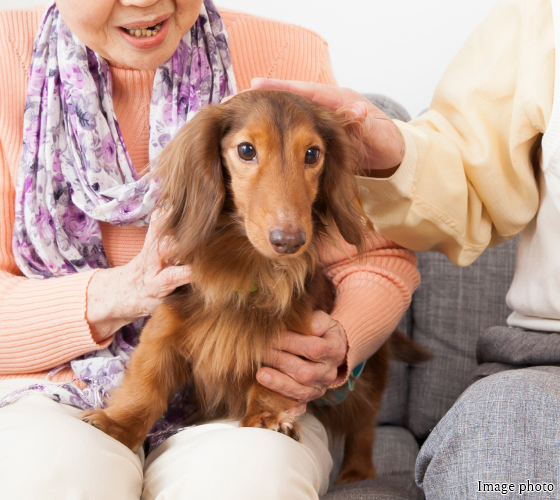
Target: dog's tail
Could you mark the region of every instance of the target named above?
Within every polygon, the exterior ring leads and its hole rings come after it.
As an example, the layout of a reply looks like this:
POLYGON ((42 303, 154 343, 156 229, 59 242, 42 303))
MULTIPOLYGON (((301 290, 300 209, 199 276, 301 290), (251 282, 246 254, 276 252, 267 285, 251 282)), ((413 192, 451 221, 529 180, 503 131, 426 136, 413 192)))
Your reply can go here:
POLYGON ((406 335, 397 328, 390 337, 388 342, 390 355, 391 359, 392 359, 406 363, 410 365, 414 365, 431 360, 433 356, 427 349, 414 342, 406 335))

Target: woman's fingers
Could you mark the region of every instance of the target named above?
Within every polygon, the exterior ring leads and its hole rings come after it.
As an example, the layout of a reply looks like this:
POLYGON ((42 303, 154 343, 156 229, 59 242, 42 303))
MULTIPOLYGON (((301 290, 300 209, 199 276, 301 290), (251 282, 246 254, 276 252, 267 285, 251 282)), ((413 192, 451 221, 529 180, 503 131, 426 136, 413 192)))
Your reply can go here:
POLYGON ((318 388, 327 387, 335 381, 338 374, 337 367, 329 363, 314 362, 303 359, 298 356, 282 351, 271 349, 265 356, 264 362, 270 367, 278 370, 294 379, 297 383, 318 388))
POLYGON ((325 393, 326 389, 337 380, 339 368, 346 358, 347 344, 345 332, 341 325, 327 314, 321 311, 313 313, 311 335, 289 332, 283 333, 274 347, 265 352, 263 361, 267 366, 260 369, 257 373, 257 379, 262 385, 291 399, 301 402, 307 402, 320 397, 325 393))
POLYGON ((158 241, 158 226, 163 219, 163 212, 159 210, 153 212, 142 251, 124 266, 100 271, 94 275, 88 288, 88 297, 87 318, 96 340, 103 339, 125 324, 151 314, 161 303, 163 299, 177 288, 191 281, 191 267, 172 262, 169 267, 169 259, 173 252, 173 243, 171 237, 165 237, 158 241))
POLYGON ((150 242, 154 240, 157 235, 158 228, 164 219, 164 210, 160 208, 156 208, 152 213, 150 217, 150 223, 148 229, 146 240, 150 242))
POLYGON ((326 363, 335 367, 340 366, 346 357, 347 345, 347 341, 345 333, 341 325, 330 317, 329 315, 321 311, 317 311, 313 314, 312 323, 311 335, 305 335, 293 332, 286 332, 282 334, 278 340, 273 346, 274 349, 287 352, 311 361, 326 363))
POLYGON ((341 92, 342 89, 319 83, 298 81, 290 81, 273 79, 259 78, 253 78, 251 81, 251 88, 255 89, 284 90, 296 93, 315 103, 337 110, 348 104, 348 96, 341 92), (333 89, 338 89, 334 93, 333 89))
POLYGON ((306 403, 315 399, 319 398, 324 395, 325 389, 307 386, 299 383, 289 376, 279 371, 267 367, 259 369, 256 376, 258 382, 265 387, 286 397, 302 403, 306 403))
POLYGON ((323 338, 291 332, 286 332, 280 336, 280 339, 275 343, 274 348, 278 350, 287 352, 314 362, 325 362, 334 358, 342 358, 335 361, 341 361, 344 357, 345 351, 343 347, 343 341, 339 342, 334 339, 330 341, 323 338))
POLYGON ((319 310, 313 312, 311 320, 311 324, 312 328, 310 333, 315 336, 320 337, 324 335, 328 332, 338 324, 330 315, 323 311, 319 310))
POLYGON ((181 265, 179 262, 169 262, 170 256, 174 254, 175 246, 174 239, 170 236, 165 236, 158 240, 158 230, 164 218, 164 211, 161 209, 156 209, 152 214, 151 220, 142 253, 145 274, 147 279, 154 280, 154 285, 163 287, 162 292, 157 295, 164 296, 178 286, 188 283, 190 280, 190 267, 181 265))
POLYGON ((405 150, 404 139, 398 128, 388 116, 359 93, 351 89, 310 82, 276 80, 276 79, 255 78, 251 82, 251 89, 287 90, 298 94, 316 103, 334 110, 345 110, 351 120, 349 127, 359 151, 362 169, 366 171, 371 170, 386 170, 395 169, 403 161, 405 150))
POLYGON ((191 267, 186 265, 184 266, 170 266, 163 269, 149 280, 145 281, 146 291, 148 295, 157 298, 163 298, 170 294, 175 289, 180 286, 190 283, 191 279, 191 267))
POLYGON ((351 89, 338 87, 312 82, 279 80, 275 79, 259 78, 254 78, 251 82, 251 88, 255 89, 284 90, 296 93, 320 105, 325 106, 335 111, 344 108, 350 112, 353 118, 359 121, 363 121, 368 115, 368 105, 376 109, 367 99, 357 92, 351 89))

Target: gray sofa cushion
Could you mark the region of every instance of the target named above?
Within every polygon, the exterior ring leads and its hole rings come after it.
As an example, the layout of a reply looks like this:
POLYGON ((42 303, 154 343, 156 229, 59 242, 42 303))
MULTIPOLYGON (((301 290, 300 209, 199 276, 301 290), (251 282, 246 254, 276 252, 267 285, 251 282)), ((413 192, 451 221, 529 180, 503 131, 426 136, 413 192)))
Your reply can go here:
POLYGON ((434 355, 434 359, 425 365, 410 368, 409 399, 407 414, 407 426, 420 441, 426 438, 431 430, 449 409, 465 388, 473 371, 477 367, 475 349, 478 335, 491 326, 505 324, 509 311, 505 303, 505 296, 512 280, 516 257, 517 239, 484 252, 474 264, 466 268, 459 268, 451 264, 443 255, 432 253, 419 254, 419 266, 422 282, 413 298, 411 307, 413 316, 412 335, 413 339, 430 349, 434 355))
POLYGON ((375 94, 369 93, 362 95, 366 98, 391 118, 406 122, 410 121, 411 117, 404 107, 392 99, 386 96, 379 94, 375 94))
POLYGON ((401 427, 387 426, 377 426, 376 437, 373 453, 373 459, 378 474, 377 478, 348 485, 336 486, 334 482, 340 471, 343 452, 342 442, 338 444, 335 449, 331 450, 333 456, 334 464, 330 479, 331 486, 327 495, 322 500, 357 500, 362 498, 389 499, 395 500, 420 498, 420 491, 414 484, 414 468, 419 449, 418 444, 412 434, 407 430, 401 427))
MULTIPOLYGON (((404 363, 391 361, 388 382, 383 397, 382 407, 377 418, 377 425, 383 425, 404 426, 406 422, 406 416, 408 401, 408 367, 404 363)), ((412 313, 410 308, 399 322, 399 329, 411 336, 412 313)))
POLYGON ((390 372, 388 382, 383 397, 382 405, 377 420, 378 425, 383 425, 404 426, 406 422, 406 418, 408 391, 408 369, 406 365, 400 362, 390 361, 390 372))
POLYGON ((344 487, 336 487, 320 500, 421 500, 424 498, 421 491, 413 483, 413 476, 407 475, 396 476, 380 477, 351 484, 344 487))

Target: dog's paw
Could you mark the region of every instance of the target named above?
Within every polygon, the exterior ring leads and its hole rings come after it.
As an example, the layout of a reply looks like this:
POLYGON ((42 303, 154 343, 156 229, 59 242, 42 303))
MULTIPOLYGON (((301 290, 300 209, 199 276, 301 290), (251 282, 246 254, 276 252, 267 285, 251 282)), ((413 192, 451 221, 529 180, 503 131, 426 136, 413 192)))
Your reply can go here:
POLYGON ((287 413, 275 414, 268 412, 264 412, 259 414, 246 416, 242 421, 240 427, 254 427, 268 429, 287 435, 296 441, 300 441, 299 432, 299 425, 294 420, 293 415, 288 415, 287 413))
POLYGON ((85 411, 81 413, 81 420, 84 422, 89 424, 110 435, 110 431, 109 430, 111 426, 110 423, 111 419, 107 416, 104 410, 99 409, 97 410, 85 411))
POLYGON ((144 438, 142 438, 131 434, 130 430, 121 425, 113 419, 108 416, 104 409, 96 409, 98 410, 85 411, 81 413, 81 417, 82 421, 93 426, 119 441, 128 447, 133 450, 137 448, 144 438))
POLYGON ((354 467, 343 469, 336 480, 336 484, 346 484, 373 478, 377 476, 375 468, 373 466, 361 468, 359 467, 354 467))

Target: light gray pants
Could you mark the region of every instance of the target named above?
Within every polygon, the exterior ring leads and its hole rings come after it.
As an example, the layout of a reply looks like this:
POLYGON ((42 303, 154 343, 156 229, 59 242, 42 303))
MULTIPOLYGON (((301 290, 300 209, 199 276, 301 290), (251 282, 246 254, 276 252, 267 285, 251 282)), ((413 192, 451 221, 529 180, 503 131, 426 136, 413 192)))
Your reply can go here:
POLYGON ((543 366, 505 371, 483 378, 468 388, 434 429, 420 451, 416 464, 416 481, 425 493, 427 500, 457 500, 523 498, 544 500, 560 498, 560 367, 543 366))

